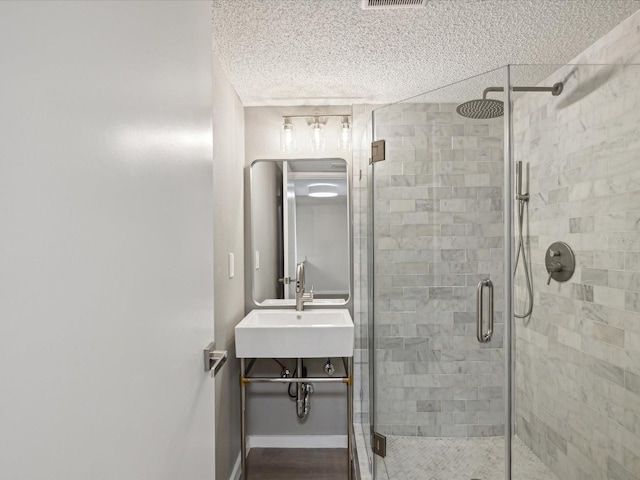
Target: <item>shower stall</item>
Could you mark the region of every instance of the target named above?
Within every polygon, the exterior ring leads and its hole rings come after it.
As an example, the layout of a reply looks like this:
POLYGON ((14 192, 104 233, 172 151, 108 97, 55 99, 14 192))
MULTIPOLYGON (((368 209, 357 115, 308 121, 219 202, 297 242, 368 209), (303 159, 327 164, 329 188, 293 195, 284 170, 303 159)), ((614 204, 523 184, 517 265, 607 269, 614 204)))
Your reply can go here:
POLYGON ((504 67, 373 111, 368 133, 385 159, 363 168, 367 184, 361 188, 357 245, 360 289, 358 346, 361 377, 358 433, 362 477, 380 480, 532 480, 640 479, 640 65, 525 65, 504 67))

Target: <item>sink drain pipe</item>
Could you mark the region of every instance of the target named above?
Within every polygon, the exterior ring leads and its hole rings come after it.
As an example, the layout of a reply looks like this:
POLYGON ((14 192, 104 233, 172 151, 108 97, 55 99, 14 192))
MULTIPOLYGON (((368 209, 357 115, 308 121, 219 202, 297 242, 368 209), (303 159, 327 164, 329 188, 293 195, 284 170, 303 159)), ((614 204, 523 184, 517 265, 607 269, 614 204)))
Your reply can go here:
MULTIPOLYGON (((249 359, 249 365, 246 358, 240 358, 240 404, 241 455, 242 480, 249 480, 250 475, 247 469, 247 455, 248 451, 247 438, 246 406, 247 400, 247 385, 251 383, 281 383, 286 384, 297 383, 307 383, 310 387, 312 383, 342 383, 346 385, 347 409, 347 449, 348 475, 347 480, 353 480, 354 476, 353 462, 354 458, 353 425, 353 357, 343 358, 345 369, 344 377, 321 377, 305 378, 308 382, 299 382, 303 378, 298 375, 294 378, 286 377, 253 377, 249 375, 256 358, 249 359)), ((302 406, 304 411, 304 395, 302 406)))
MULTIPOLYGON (((301 419, 305 418, 309 414, 310 408, 310 396, 313 392, 313 387, 311 383, 297 382, 297 387, 296 410, 297 416, 301 419)), ((297 377, 302 379, 304 374, 303 369, 303 362, 302 358, 297 358, 297 377)))

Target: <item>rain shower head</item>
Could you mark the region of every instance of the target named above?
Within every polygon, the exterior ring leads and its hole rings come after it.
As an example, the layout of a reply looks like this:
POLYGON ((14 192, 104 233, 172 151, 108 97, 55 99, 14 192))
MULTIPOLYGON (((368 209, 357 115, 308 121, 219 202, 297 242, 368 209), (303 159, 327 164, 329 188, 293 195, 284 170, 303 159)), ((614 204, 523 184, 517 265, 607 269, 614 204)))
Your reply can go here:
MULTIPOLYGON (((501 92, 505 90, 501 87, 489 87, 484 90, 482 99, 472 100, 460 104, 456 109, 457 113, 465 117, 473 119, 490 119, 499 117, 504 114, 504 103, 498 100, 486 99, 487 92, 501 92)), ((551 87, 513 87, 512 90, 516 92, 551 92, 553 96, 559 96, 563 89, 563 82, 557 82, 551 87)))
POLYGON ((459 105, 456 109, 457 113, 465 117, 473 119, 488 119, 500 117, 504 114, 504 104, 502 101, 489 99, 478 99, 465 102, 459 105))

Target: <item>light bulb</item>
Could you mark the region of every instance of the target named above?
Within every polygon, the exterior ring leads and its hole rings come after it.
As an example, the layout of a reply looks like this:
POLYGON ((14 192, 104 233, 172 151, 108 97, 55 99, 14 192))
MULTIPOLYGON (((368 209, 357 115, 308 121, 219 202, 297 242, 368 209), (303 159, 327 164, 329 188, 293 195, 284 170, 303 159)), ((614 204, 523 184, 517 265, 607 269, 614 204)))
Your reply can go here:
POLYGON ((314 117, 314 122, 310 125, 311 129, 311 151, 317 152, 324 151, 326 144, 324 126, 324 124, 319 121, 318 117, 314 117))
POLYGON ((349 116, 343 116, 340 123, 339 132, 339 148, 343 150, 351 150, 351 125, 349 122, 349 116))
POLYGON ((284 122, 281 129, 280 140, 280 144, 282 152, 291 152, 295 150, 295 143, 294 126, 290 117, 285 117, 284 122))

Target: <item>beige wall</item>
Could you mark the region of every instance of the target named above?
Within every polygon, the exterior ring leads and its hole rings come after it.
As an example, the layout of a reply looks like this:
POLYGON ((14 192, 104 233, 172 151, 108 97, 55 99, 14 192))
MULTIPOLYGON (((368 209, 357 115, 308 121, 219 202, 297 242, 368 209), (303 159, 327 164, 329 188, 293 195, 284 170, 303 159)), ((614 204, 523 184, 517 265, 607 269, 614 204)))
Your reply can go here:
POLYGON ((243 173, 244 161, 244 110, 240 100, 214 55, 213 67, 214 215, 214 283, 215 339, 218 348, 228 350, 229 360, 216 377, 216 479, 229 479, 240 450, 238 363, 235 359, 234 326, 244 317, 244 227, 243 223, 244 207, 243 173), (228 278, 228 253, 233 253, 235 258, 235 277, 228 278))

